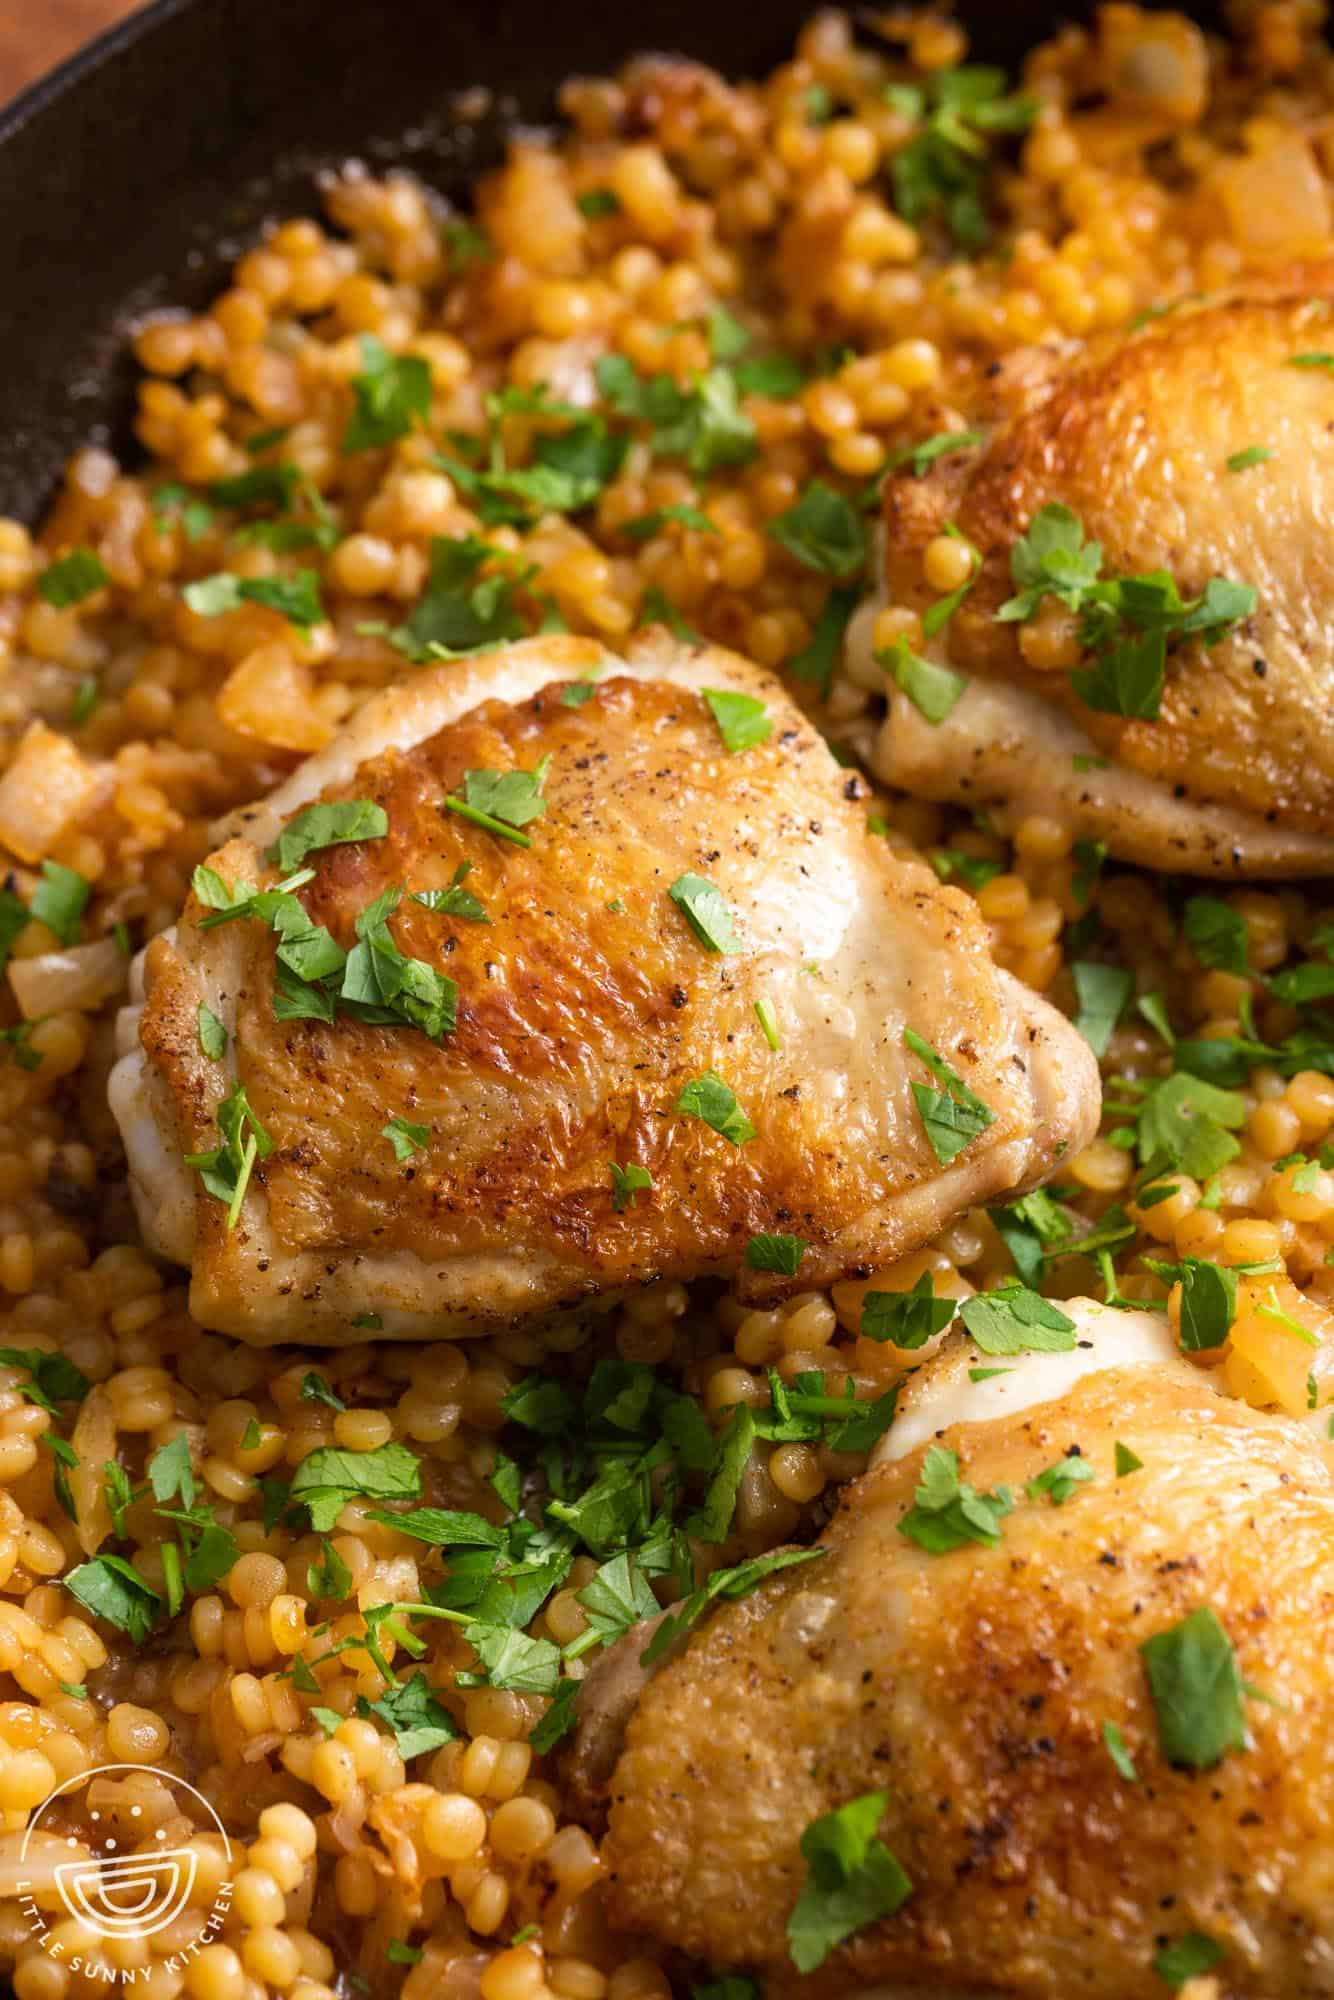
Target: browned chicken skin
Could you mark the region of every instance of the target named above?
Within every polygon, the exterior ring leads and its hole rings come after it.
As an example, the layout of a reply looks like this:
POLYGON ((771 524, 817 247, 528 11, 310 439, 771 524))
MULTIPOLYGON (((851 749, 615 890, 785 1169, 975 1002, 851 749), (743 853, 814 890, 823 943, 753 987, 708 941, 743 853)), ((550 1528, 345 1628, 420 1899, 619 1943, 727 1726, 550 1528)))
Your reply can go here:
POLYGON ((400 951, 448 972, 458 987, 458 1028, 435 1042, 411 1027, 274 1019, 274 937, 262 922, 201 929, 198 903, 147 953, 147 999, 112 1085, 147 1240, 193 1270, 192 1309, 203 1322, 253 1339, 359 1340, 358 1318, 373 1312, 387 1336, 475 1332, 666 1277, 735 1274, 745 1296, 779 1296, 799 1282, 742 1263, 752 1233, 782 1231, 807 1239, 801 1288, 881 1264, 926 1240, 965 1206, 1044 1177, 1095 1129, 1099 1086, 1091 1054, 1063 1017, 994 967, 977 905, 868 831, 862 793, 773 678, 731 655, 652 639, 622 666, 593 641, 546 638, 423 674, 379 701, 210 859, 223 881, 272 884, 280 873, 263 852, 294 809, 315 797, 372 799, 387 812, 388 834, 312 855, 305 911, 349 947, 354 917, 388 888, 444 889, 462 863, 488 922, 454 919, 404 899, 391 919, 400 951), (216 1147, 215 1113, 238 1074, 275 1148, 256 1168, 235 1228, 181 1157, 216 1147), (546 756, 545 811, 522 848, 442 808, 469 770, 534 770, 546 756), (929 1075, 904 1042, 905 1025, 946 1058, 993 1115, 950 1164, 939 1164, 910 1089, 929 1075), (737 950, 706 951, 667 890, 692 871, 717 886, 736 922, 737 950), (709 1070, 724 1078, 756 1131, 742 1144, 676 1107, 682 1088, 709 1070), (768 705, 768 741, 729 755, 701 689, 747 692, 768 705), (381 1129, 396 1114, 428 1130, 422 1149, 399 1161, 381 1129), (201 1001, 230 1031, 226 1060, 210 1062, 198 1045, 201 1001), (653 1184, 617 1207, 609 1163, 643 1167, 653 1184), (570 681, 597 675, 582 702, 565 701, 570 681), (777 1049, 762 1030, 757 1001, 770 1008, 777 1049))
POLYGON ((995 383, 996 410, 980 447, 938 459, 920 480, 906 467, 885 483, 883 581, 888 602, 924 609, 934 596, 921 574, 925 545, 951 522, 982 554, 974 586, 932 648, 976 681, 943 724, 934 728, 897 692, 875 756, 880 774, 908 789, 1010 814, 1052 809, 1141 865, 1235 874, 1334 873, 1334 377, 1326 367, 1292 363, 1334 345, 1334 272, 1323 266, 1252 286, 1245 296, 1183 305, 1138 329, 1065 353, 1034 351, 1009 361, 995 383), (1069 506, 1103 549, 1108 576, 1167 570, 1190 598, 1215 574, 1255 586, 1258 607, 1232 634, 1208 649, 1194 641, 1171 655, 1159 719, 1125 719, 1090 708, 1075 694, 1064 666, 1036 669, 1021 650, 1022 627, 994 616, 1011 593, 1010 550, 1041 507, 1053 502, 1069 506), (1273 456, 1237 471, 1227 461, 1257 446, 1273 456))
POLYGON ((1292 2000, 1334 1992, 1334 1716, 1329 1663, 1334 1637, 1334 1485, 1324 1447, 1299 1422, 1257 1414, 1174 1365, 1104 1368, 1053 1399, 991 1421, 951 1423, 939 1436, 979 1492, 1007 1483, 1018 1498, 998 1546, 929 1555, 898 1532, 920 1472, 925 1444, 847 1488, 820 1560, 786 1572, 717 1614, 645 1688, 595 1688, 573 1778, 591 1802, 605 1780, 609 1908, 613 1921, 721 1968, 755 1971, 768 1995, 834 1996, 864 1988, 999 1993, 1041 2000, 1148 2000, 1166 1990, 1151 1960, 1168 1943, 1196 1930, 1221 1945, 1220 1992, 1292 2000), (888 1792, 880 1833, 914 1885, 902 1908, 859 1931, 803 1980, 790 1962, 784 1929, 807 1870, 797 1844, 810 1822, 861 1795, 888 1792), (1139 1646, 1204 1605, 1213 1609, 1235 1647, 1241 1674, 1277 1705, 1246 1698, 1250 1744, 1202 1771, 1167 1764, 1139 1646), (1062 1506, 1024 1496, 1024 1485, 1077 1445, 1095 1476, 1062 1506), (595 1741, 613 1709, 639 1693, 618 1760, 595 1741), (1122 1776, 1103 1738, 1105 1722, 1119 1727, 1139 1781, 1122 1776), (1118 1439, 1144 1462, 1130 1478, 1114 1473, 1118 1439))

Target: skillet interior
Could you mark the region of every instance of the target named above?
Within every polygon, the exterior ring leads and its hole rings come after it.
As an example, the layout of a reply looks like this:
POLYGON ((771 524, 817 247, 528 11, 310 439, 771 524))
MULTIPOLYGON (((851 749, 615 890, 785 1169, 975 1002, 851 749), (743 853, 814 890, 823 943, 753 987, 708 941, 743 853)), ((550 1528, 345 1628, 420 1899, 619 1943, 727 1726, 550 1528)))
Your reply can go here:
MULTIPOLYGON (((559 83, 573 73, 607 73, 638 50, 680 50, 733 74, 760 74, 780 56, 811 9, 810 0, 779 0, 758 13, 736 0, 637 0, 632 7, 599 0, 557 10, 546 0, 394 0, 159 0, 32 88, 0 117, 0 514, 36 520, 71 450, 95 435, 130 451, 127 422, 134 369, 123 335, 127 318, 171 300, 196 307, 214 291, 236 250, 267 216, 310 210, 319 170, 358 155, 377 166, 410 163, 432 184, 463 201, 475 171, 498 157, 507 127, 552 119, 559 83), (480 87, 491 94, 487 113, 462 120, 455 107, 459 92, 480 87)), ((1043 0, 961 0, 976 59, 1014 63, 1056 20, 1043 0)), ((1204 19, 1216 10, 1186 3, 1184 10, 1204 19)))

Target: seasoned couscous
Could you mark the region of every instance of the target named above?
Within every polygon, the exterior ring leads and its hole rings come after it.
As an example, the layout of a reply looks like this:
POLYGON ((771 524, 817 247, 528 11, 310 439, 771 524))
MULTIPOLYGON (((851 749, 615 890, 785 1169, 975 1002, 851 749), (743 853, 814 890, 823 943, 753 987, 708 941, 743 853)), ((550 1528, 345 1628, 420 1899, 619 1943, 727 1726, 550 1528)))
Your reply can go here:
MULTIPOLYGON (((439 644, 459 653, 554 626, 621 646, 644 624, 703 636, 780 672, 850 764, 884 706, 884 672, 841 664, 877 479, 932 432, 966 429, 993 364, 1023 344, 1080 337, 1236 281, 1289 249, 1334 255, 1334 70, 1315 0, 1238 4, 1231 44, 1179 18, 1114 4, 1034 50, 1013 83, 969 65, 965 34, 945 15, 891 13, 864 34, 837 12, 814 17, 789 62, 755 85, 656 57, 563 90, 564 134, 518 142, 463 216, 412 179, 350 170, 327 185, 324 218, 282 223, 239 259, 232 284, 203 315, 161 314, 138 329, 140 466, 84 449, 40 530, 0 520, 0 930, 8 961, 0 1080, 0 1806, 5 1832, 0 1942, 18 2000, 57 2000, 130 1977, 155 2000, 330 2000, 401 1992, 406 2000, 655 2000, 692 1974, 605 1920, 598 1837, 571 1812, 559 1747, 579 1683, 600 1646, 718 1570, 810 1541, 888 1423, 892 1391, 921 1346, 864 1324, 865 1294, 988 1291, 1017 1274, 1047 1296, 1153 1304, 1231 1396, 1299 1416, 1334 1397, 1334 922, 1317 887, 1205 888, 1119 868, 1034 799, 1008 838, 959 810, 877 790, 867 825, 975 895, 998 962, 1077 1020, 1102 1060, 1103 1128, 1039 1198, 965 1215, 898 1266, 756 1311, 714 1286, 650 1285, 603 1319, 458 1343, 256 1351, 194 1323, 182 1274, 142 1249, 105 1091, 133 955, 176 921, 219 815, 266 792, 439 644), (148 1825, 195 1855, 189 1899, 165 1930, 108 1939, 63 1909, 49 1874, 29 1896, 18 1845, 33 1813, 59 1786, 114 1762, 150 1766, 106 1807, 122 1835, 148 1825), (711 1456, 739 1406, 763 1417, 797 1384, 820 1419, 720 1467, 711 1456), (595 1522, 627 1449, 650 1451, 667 1426, 685 1458, 687 1498, 649 1479, 595 1522), (384 1504, 408 1495, 472 1521, 446 1562, 447 1528, 399 1529, 384 1504), (853 526, 852 554, 812 535, 801 508, 816 485, 853 526), (1220 1335, 1202 1334, 1201 1269, 1231 1305, 1220 1335), (173 1777, 198 1788, 227 1836, 184 1807, 173 1777), (225 1878, 231 1890, 218 1926, 197 1943, 225 1878)), ((923 555, 933 593, 967 583, 969 552, 943 535, 923 555)), ((91 1843, 96 1788, 75 1789, 59 1835, 91 1843)))

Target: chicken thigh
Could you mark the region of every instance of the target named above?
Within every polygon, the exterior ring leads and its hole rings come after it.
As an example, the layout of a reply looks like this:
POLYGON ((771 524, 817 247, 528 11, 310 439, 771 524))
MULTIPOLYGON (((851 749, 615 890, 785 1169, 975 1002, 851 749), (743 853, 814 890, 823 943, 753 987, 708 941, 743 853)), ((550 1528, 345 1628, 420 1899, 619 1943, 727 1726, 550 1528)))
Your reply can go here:
POLYGON ((680 648, 659 634, 619 662, 593 641, 555 636, 426 671, 382 696, 267 802, 240 815, 202 873, 176 932, 153 942, 111 1090, 147 1242, 192 1269, 191 1308, 201 1322, 257 1342, 463 1335, 617 1296, 652 1279, 726 1275, 757 1301, 873 1267, 925 1241, 961 1208, 1040 1181, 1095 1129, 1099 1091, 1093 1058, 1066 1020, 995 967, 976 905, 867 829, 861 780, 842 770, 773 677, 718 650, 680 648), (793 1263, 745 1255, 763 1232, 801 1240, 793 1263), (321 844, 332 823, 311 805, 345 813, 338 845, 321 844), (299 862, 292 889, 264 897, 299 862))
MULTIPOLYGON (((1211 1391, 1206 1376, 1176 1353, 1160 1318, 1074 1302, 1081 1343, 1072 1353, 1022 1355, 1000 1372, 959 1335, 917 1374, 877 1466, 845 1492, 820 1558, 773 1576, 745 1600, 724 1607, 646 1685, 620 1680, 629 1723, 590 1676, 572 1776, 591 1816, 604 1815, 611 1920, 712 1965, 757 1974, 766 1994, 996 1993, 1042 2000, 1146 2000, 1167 1990, 1153 1960, 1183 1946, 1229 1996, 1334 1994, 1334 1484, 1325 1446, 1300 1420, 1268 1416, 1211 1391), (808 1875, 800 1839, 813 1822, 869 1794, 883 1794, 877 1833, 908 1879, 856 1924, 803 1979, 794 1966, 787 1927, 808 1875), (992 1542, 945 1539, 934 1554, 903 1531, 930 1452, 938 1484, 945 1451, 957 1454, 957 1479, 990 1502, 1005 1490, 992 1542), (1049 1468, 1074 1463, 1078 1474, 1055 1484, 1049 1468)), ((617 1650, 636 1663, 645 1641, 632 1632, 617 1650)), ((616 1675, 616 1653, 594 1674, 616 1675)))
MULTIPOLYGON (((873 759, 882 777, 911 791, 991 810, 1003 824, 1034 810, 1062 814, 1077 834, 1104 839, 1114 854, 1145 866, 1230 876, 1334 873, 1334 404, 1334 271, 1324 267, 1295 272, 1228 299, 1186 303, 1132 331, 1063 353, 1031 350, 1006 362, 993 384, 994 404, 970 446, 900 467, 883 488, 883 592, 878 601, 923 612, 941 596, 924 580, 924 551, 948 527, 978 552, 970 588, 926 649, 969 680, 952 709, 932 722, 897 685, 873 759), (1169 578, 1189 606, 1215 577, 1245 587, 1222 626, 1197 637, 1160 601, 1168 646, 1165 677, 1106 666, 1113 641, 1140 635, 1133 603, 1093 633, 1080 584, 1018 603, 1032 570, 1019 539, 1052 506, 1068 509, 1087 544, 1100 543, 1102 580, 1169 578), (1090 678, 1100 635, 1105 670, 1090 678)), ((862 610, 851 640, 866 676, 876 604, 862 610)), ((1059 557, 1045 580, 1071 575, 1059 557)))

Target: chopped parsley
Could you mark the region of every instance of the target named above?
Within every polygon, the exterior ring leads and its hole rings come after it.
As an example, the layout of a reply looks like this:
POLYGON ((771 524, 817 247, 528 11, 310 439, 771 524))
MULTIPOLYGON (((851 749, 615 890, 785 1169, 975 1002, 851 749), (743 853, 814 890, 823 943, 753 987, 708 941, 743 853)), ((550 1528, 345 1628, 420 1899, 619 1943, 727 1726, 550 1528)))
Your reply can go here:
POLYGON ((382 1136, 390 1141, 397 1161, 402 1162, 409 1160, 415 1153, 424 1149, 429 1142, 431 1130, 430 1125, 413 1123, 400 1115, 394 1115, 382 1129, 382 1136))
POLYGON ((744 1262, 748 1269, 791 1277, 796 1275, 809 1245, 807 1239, 794 1235, 761 1232, 751 1237, 746 1246, 744 1262))
POLYGON ((1257 602, 1255 588, 1220 577, 1210 578, 1198 599, 1184 600, 1172 576, 1161 570, 1137 576, 1102 578, 1102 545, 1086 539, 1080 519, 1066 506, 1053 502, 1041 508, 1011 550, 1011 574, 1019 590, 995 614, 1003 623, 1032 619, 1045 597, 1052 596, 1080 617, 1079 641, 1093 655, 1093 666, 1070 672, 1072 688, 1091 709, 1130 718, 1155 720, 1160 712, 1169 647, 1193 636, 1210 646, 1251 615, 1257 602))
POLYGON ((1095 1478, 1094 1467, 1072 1447, 1064 1457, 1045 1469, 1026 1484, 1025 1490, 1029 1500, 1039 1500, 1045 1496, 1056 1506, 1063 1506, 1081 1487, 1095 1478))
POLYGON ((1200 1352, 1218 1348, 1224 1344, 1236 1317, 1237 1301, 1237 1273, 1233 1269, 1193 1257, 1186 1257, 1181 1265, 1178 1339, 1183 1352, 1200 1352))
POLYGON ((968 679, 948 668, 920 656, 913 651, 905 638, 900 637, 891 648, 877 651, 873 657, 928 723, 938 727, 948 717, 967 687, 968 679))
POLYGON ((947 1166, 994 1121, 994 1113, 971 1090, 943 1058, 911 1028, 903 1028, 903 1041, 943 1088, 935 1089, 914 1080, 911 1088, 929 1142, 940 1166, 947 1166))
POLYGON ((714 1071, 709 1070, 684 1084, 673 1107, 681 1115, 700 1120, 735 1146, 742 1146, 755 1136, 755 1128, 742 1110, 733 1091, 714 1071))
POLYGON ((92 1615, 103 1619, 125 1633, 136 1646, 145 1644, 163 1611, 163 1600, 125 1559, 107 1553, 86 1562, 67 1573, 63 1580, 65 1586, 92 1615))
POLYGON ((238 1080, 230 1094, 220 1102, 215 1117, 222 1144, 210 1151, 184 1155, 184 1164, 197 1170, 206 1192, 227 1205, 227 1230, 235 1228, 256 1161, 267 1158, 273 1150, 273 1142, 248 1102, 245 1086, 238 1080))
POLYGON ((300 811, 287 824, 267 852, 266 858, 277 865, 285 876, 302 866, 309 855, 336 845, 383 837, 388 832, 388 817, 383 807, 367 799, 316 803, 300 811))
POLYGON ((1240 450, 1228 456, 1225 462, 1228 473, 1238 473, 1267 462, 1275 456, 1273 450, 1267 447, 1256 445, 1240 450))
POLYGON ((982 1494, 959 1478, 959 1460, 956 1452, 932 1445, 925 1454, 911 1509, 900 1519, 899 1532, 930 1554, 948 1553, 972 1543, 992 1547, 1000 1545, 1002 1519, 1013 1510, 1013 1496, 1005 1486, 990 1494, 982 1494))
POLYGON ((792 677, 815 686, 822 699, 827 698, 847 627, 860 601, 860 592, 856 585, 838 586, 831 590, 818 616, 809 642, 787 662, 787 670, 792 677))
POLYGON ((463 885, 475 865, 469 860, 458 863, 448 887, 439 889, 410 892, 409 899, 438 914, 487 925, 490 921, 482 902, 463 885))
POLYGON ((615 1212, 620 1213, 634 1206, 635 1193, 651 1190, 653 1183, 652 1176, 649 1171, 637 1163, 632 1162, 623 1167, 615 1162, 609 1162, 609 1169, 612 1185, 612 1204, 615 1212))
POLYGON ((1102 1736, 1109 1755, 1119 1775, 1128 1782, 1138 1782, 1138 1773, 1119 1727, 1113 1720, 1105 1720, 1102 1725, 1102 1736))
POLYGON ((701 945, 709 952, 725 956, 735 955, 742 949, 731 911, 718 888, 700 875, 686 873, 677 878, 666 892, 681 911, 701 945))
POLYGON ((198 1041, 201 1052, 207 1060, 216 1061, 221 1060, 225 1053, 228 1041, 228 1034, 224 1025, 215 1013, 204 1002, 200 1002, 198 1010, 198 1041))
POLYGON ((1207 1973, 1225 1957, 1223 1947, 1206 1934, 1192 1931, 1156 1952, 1153 1961, 1154 1971, 1176 1992, 1193 1980, 1207 1973))
POLYGON ((1143 1460, 1125 1444, 1118 1440, 1114 1446, 1114 1465, 1115 1475, 1118 1479, 1129 1475, 1143 1467, 1143 1460))
POLYGON ((103 563, 95 552, 85 547, 79 547, 54 560, 37 576, 35 588, 44 601, 56 609, 66 609, 80 602, 107 584, 110 579, 103 563))
POLYGON ((793 507, 769 521, 768 534, 801 563, 840 581, 860 573, 866 561, 865 527, 857 509, 843 496, 818 479, 811 480, 793 507))
POLYGON ((934 72, 922 86, 888 85, 896 110, 921 123, 921 129, 892 159, 891 174, 894 208, 912 226, 937 219, 963 251, 977 251, 990 239, 989 146, 994 138, 1027 132, 1038 112, 1037 98, 1007 93, 1004 71, 984 65, 963 65, 934 72))
POLYGON ((640 1657, 641 1665, 651 1665, 669 1651, 684 1634, 696 1624, 710 1606, 719 1600, 736 1601, 748 1595, 769 1576, 823 1557, 826 1552, 820 1548, 779 1550, 733 1567, 713 1571, 703 1586, 673 1608, 658 1626, 640 1657))
POLYGON ((371 625, 360 629, 382 633, 391 645, 417 664, 433 658, 448 659, 490 648, 524 636, 525 624, 514 603, 514 592, 534 574, 530 568, 513 571, 505 554, 476 537, 431 538, 427 586, 403 624, 393 628, 371 625), (480 572, 491 562, 502 565, 484 577, 480 572))
POLYGON ((323 621, 325 614, 319 591, 319 576, 313 569, 301 569, 292 577, 243 578, 230 571, 219 572, 186 585, 182 594, 187 606, 199 616, 211 618, 227 614, 247 603, 253 603, 273 611, 300 629, 310 629, 323 621))
POLYGON ((718 534, 718 529, 710 517, 697 508, 680 503, 659 508, 620 523, 620 532, 635 542, 647 541, 660 532, 665 525, 675 522, 701 533, 718 534))
POLYGON ((726 749, 731 754, 737 754, 767 741, 772 733, 772 719, 764 702, 753 696, 728 690, 704 688, 701 692, 717 727, 726 749))
POLYGON ((342 450, 349 453, 390 445, 430 417, 431 377, 430 365, 423 357, 392 354, 375 335, 362 334, 360 344, 363 370, 350 381, 355 404, 343 435, 342 450))
POLYGON ((656 456, 682 459, 691 471, 703 477, 725 466, 747 462, 757 454, 758 441, 754 426, 739 405, 737 381, 728 368, 714 365, 684 390, 665 372, 642 378, 624 355, 604 355, 597 364, 597 381, 604 400, 622 417, 649 426, 651 448, 656 456))
POLYGON ((788 1951, 799 1972, 808 1974, 822 1965, 835 1948, 860 1929, 898 1910, 912 1893, 912 1885, 903 1868, 876 1833, 889 1804, 889 1792, 874 1792, 855 1799, 811 1823, 801 1836, 800 1850, 808 1871, 787 1925, 788 1951))
POLYGON ((443 801, 446 808, 473 823, 525 848, 531 846, 531 837, 522 831, 525 826, 545 813, 547 803, 541 791, 551 762, 545 755, 531 771, 516 768, 506 771, 475 769, 464 772, 463 798, 451 795, 443 801))
POLYGON ((988 1356, 1008 1356, 1027 1351, 1056 1352, 1070 1351, 1076 1346, 1075 1322, 1052 1302, 1024 1286, 1007 1284, 993 1291, 974 1295, 958 1304, 958 1316, 979 1349, 988 1356))
POLYGON ((1201 965, 1244 976, 1249 973, 1247 925, 1242 914, 1220 899, 1208 896, 1195 896, 1188 899, 1183 915, 1182 934, 1201 965))
POLYGON ((893 470, 906 465, 916 478, 922 478, 933 464, 945 456, 971 449, 985 441, 980 431, 960 430, 935 433, 914 445, 904 447, 892 454, 888 461, 888 469, 893 470))
POLYGON ((610 188, 595 188, 576 195, 576 206, 585 220, 595 220, 618 214, 622 207, 619 197, 610 188))
POLYGON ((1070 968, 1075 986, 1078 1005, 1075 1025, 1097 1057, 1105 1055, 1113 1032, 1131 998, 1134 982, 1132 973, 1127 969, 1095 962, 1077 961, 1070 968))
POLYGON ((405 1763, 418 1756, 431 1753, 457 1738, 458 1728, 448 1710, 441 1703, 420 1668, 405 1681, 392 1680, 384 1694, 374 1701, 358 1696, 358 1713, 365 1718, 375 1717, 386 1724, 405 1763))
POLYGON ((1162 1753, 1169 1763, 1201 1770, 1212 1767, 1230 1750, 1245 1750, 1248 1741, 1242 1702, 1244 1686, 1230 1640, 1212 1608, 1203 1605, 1179 1623, 1153 1636, 1140 1647, 1154 1704, 1162 1753))
POLYGON ((414 1452, 397 1441, 361 1453, 334 1446, 319 1446, 303 1459, 293 1475, 290 1491, 291 1503, 307 1508, 313 1530, 319 1535, 332 1532, 347 1500, 360 1496, 375 1499, 417 1499, 421 1491, 420 1464, 414 1452))
POLYGON ((41 863, 41 879, 32 893, 28 913, 33 920, 44 923, 54 934, 62 945, 68 947, 78 943, 81 933, 81 920, 91 894, 91 883, 75 871, 49 859, 41 863))
POLYGON ((781 1045, 776 1016, 772 1004, 767 997, 761 997, 754 1002, 754 1011, 762 1032, 770 1049, 776 1052, 781 1045))
POLYGON ((936 1296, 931 1272, 923 1271, 909 1292, 868 1291, 863 1296, 858 1330, 861 1336, 877 1342, 889 1342, 901 1349, 912 1351, 920 1348, 949 1324, 958 1310, 959 1301, 954 1298, 936 1296))

